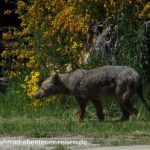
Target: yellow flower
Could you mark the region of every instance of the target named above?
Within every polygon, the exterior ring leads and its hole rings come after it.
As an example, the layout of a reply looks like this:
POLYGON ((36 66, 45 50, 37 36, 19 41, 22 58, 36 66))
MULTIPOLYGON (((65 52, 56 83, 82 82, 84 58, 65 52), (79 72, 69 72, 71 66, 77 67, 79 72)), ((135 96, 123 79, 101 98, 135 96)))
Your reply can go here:
POLYGON ((38 84, 40 75, 40 72, 39 72, 32 71, 30 75, 31 76, 26 76, 23 84, 21 84, 21 86, 25 91, 31 100, 33 97, 33 96, 35 93, 39 88, 38 84))
POLYGON ((25 8, 26 4, 24 3, 26 2, 20 1, 17 2, 18 9, 25 8))
POLYGON ((10 39, 12 35, 9 33, 3 33, 2 37, 3 35, 3 39, 8 40, 10 39))
POLYGON ((83 48, 83 43, 80 43, 79 46, 81 48, 83 48))
POLYGON ((72 48, 75 49, 79 46, 78 45, 77 42, 73 42, 73 44, 72 48))
POLYGON ((5 16, 6 15, 10 15, 12 12, 12 10, 8 9, 4 11, 5 16))
POLYGON ((38 77, 40 76, 40 72, 35 72, 35 76, 38 77))

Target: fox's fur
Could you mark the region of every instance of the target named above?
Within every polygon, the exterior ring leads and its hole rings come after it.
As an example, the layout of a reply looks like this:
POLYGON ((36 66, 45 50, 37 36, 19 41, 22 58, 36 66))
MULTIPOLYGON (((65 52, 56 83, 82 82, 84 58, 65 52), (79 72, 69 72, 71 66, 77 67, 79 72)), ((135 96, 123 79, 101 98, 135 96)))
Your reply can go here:
POLYGON ((131 101, 132 97, 136 94, 145 105, 150 112, 150 108, 143 97, 142 82, 140 75, 134 69, 124 66, 103 66, 105 67, 100 67, 95 69, 87 70, 82 69, 78 69, 72 72, 64 74, 55 74, 51 76, 43 82, 40 88, 35 95, 36 98, 41 98, 45 96, 62 94, 65 95, 70 95, 75 96, 79 104, 79 108, 78 113, 79 120, 83 120, 85 111, 87 104, 87 103, 90 99, 93 103, 95 107, 99 121, 104 119, 103 110, 101 102, 101 98, 108 96, 112 96, 117 100, 120 105, 122 112, 122 120, 126 120, 129 119, 130 115, 132 115, 138 111, 132 106, 131 101))

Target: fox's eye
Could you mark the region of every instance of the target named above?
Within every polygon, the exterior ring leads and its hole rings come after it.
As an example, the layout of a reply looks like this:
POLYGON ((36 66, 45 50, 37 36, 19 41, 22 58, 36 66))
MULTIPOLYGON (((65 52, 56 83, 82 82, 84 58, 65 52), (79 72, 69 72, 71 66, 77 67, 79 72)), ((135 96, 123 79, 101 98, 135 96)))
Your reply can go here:
POLYGON ((43 90, 47 90, 49 87, 50 86, 46 86, 42 87, 43 90))

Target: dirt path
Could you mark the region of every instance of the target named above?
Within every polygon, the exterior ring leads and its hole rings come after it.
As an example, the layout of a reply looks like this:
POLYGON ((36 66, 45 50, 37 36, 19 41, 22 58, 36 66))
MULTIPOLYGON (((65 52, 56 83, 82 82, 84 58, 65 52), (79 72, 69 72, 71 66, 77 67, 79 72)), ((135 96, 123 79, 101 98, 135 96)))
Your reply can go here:
POLYGON ((119 137, 113 138, 101 138, 97 139, 91 138, 73 137, 61 138, 35 138, 17 137, 0 137, 0 150, 52 150, 52 149, 54 150, 59 147, 61 149, 66 148, 64 149, 83 150, 150 150, 150 144, 148 145, 127 146, 104 146, 105 144, 107 145, 111 145, 111 142, 116 141, 121 139, 119 138, 123 138, 130 141, 131 140, 136 140, 134 137, 134 139, 131 137, 123 137, 117 138, 119 137))
MULTIPOLYGON (((100 147, 89 149, 90 150, 150 150, 150 145, 139 145, 135 146, 120 146, 106 147, 100 147)), ((84 150, 83 148, 82 150, 84 150)))

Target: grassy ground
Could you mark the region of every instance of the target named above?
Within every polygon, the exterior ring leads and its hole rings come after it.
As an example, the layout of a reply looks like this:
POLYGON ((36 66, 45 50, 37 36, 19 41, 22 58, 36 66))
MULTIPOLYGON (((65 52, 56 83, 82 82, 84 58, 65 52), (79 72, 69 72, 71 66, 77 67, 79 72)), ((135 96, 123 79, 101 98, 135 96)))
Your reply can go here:
POLYGON ((3 135, 12 135, 16 136, 23 135, 31 137, 59 137, 66 136, 64 137, 71 136, 78 136, 80 135, 86 137, 102 137, 117 136, 121 135, 122 136, 136 136, 134 137, 146 136, 150 138, 150 121, 139 120, 135 120, 126 122, 119 122, 107 121, 99 123, 97 120, 91 120, 87 119, 82 123, 78 123, 78 122, 74 120, 69 118, 70 119, 55 117, 49 117, 29 118, 24 116, 22 117, 16 117, 0 118, 0 134, 3 135))
POLYGON ((122 122, 120 121, 121 115, 119 108, 116 102, 111 102, 107 100, 103 102, 104 106, 105 120, 104 122, 98 122, 97 117, 96 119, 95 111, 92 104, 89 104, 86 113, 85 120, 81 123, 76 121, 75 115, 77 110, 77 104, 74 99, 70 98, 65 103, 65 98, 60 101, 46 105, 43 108, 34 110, 27 110, 23 108, 27 103, 25 98, 23 95, 17 97, 12 90, 3 97, 1 95, 0 108, 0 136, 14 136, 39 137, 75 137, 94 138, 98 139, 93 141, 103 145, 111 145, 144 144, 150 144, 150 115, 145 108, 141 102, 136 102, 137 98, 134 99, 134 105, 139 111, 138 117, 131 118, 131 121, 122 122), (115 140, 106 140, 111 137, 115 140))

